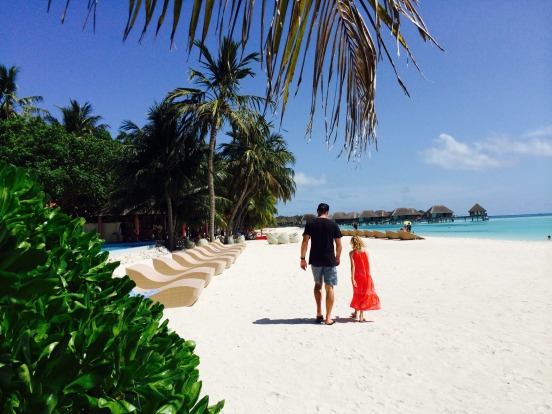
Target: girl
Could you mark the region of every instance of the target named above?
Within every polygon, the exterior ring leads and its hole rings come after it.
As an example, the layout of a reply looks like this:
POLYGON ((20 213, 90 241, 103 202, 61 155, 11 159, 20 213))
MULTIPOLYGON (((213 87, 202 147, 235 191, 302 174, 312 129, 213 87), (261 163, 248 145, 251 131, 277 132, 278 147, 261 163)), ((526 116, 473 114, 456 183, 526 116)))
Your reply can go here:
POLYGON ((375 291, 374 285, 370 273, 370 267, 367 253, 363 241, 357 236, 352 236, 351 241, 352 251, 349 253, 351 265, 351 280, 353 287, 353 297, 350 306, 355 310, 351 315, 355 320, 359 311, 358 322, 366 322, 364 315, 364 310, 375 310, 380 309, 380 301, 375 291))

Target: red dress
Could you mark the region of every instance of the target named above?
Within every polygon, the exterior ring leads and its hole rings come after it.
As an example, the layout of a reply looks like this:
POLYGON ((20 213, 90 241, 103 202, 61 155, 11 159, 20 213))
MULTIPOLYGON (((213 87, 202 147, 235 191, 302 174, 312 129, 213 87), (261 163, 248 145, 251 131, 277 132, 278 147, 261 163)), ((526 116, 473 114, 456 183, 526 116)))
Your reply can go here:
POLYGON ((352 258, 354 262, 354 276, 353 276, 357 286, 353 288, 353 296, 350 307, 356 310, 375 310, 380 309, 380 300, 375 291, 374 285, 370 273, 370 266, 367 253, 363 250, 359 251, 353 251, 352 258))

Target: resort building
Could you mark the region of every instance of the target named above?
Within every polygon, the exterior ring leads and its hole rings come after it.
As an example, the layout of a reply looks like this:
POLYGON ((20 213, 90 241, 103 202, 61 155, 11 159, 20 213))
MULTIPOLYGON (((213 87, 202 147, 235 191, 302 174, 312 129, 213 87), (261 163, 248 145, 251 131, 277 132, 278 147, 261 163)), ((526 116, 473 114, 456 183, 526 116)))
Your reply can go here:
POLYGON ((428 222, 454 221, 453 215, 453 211, 446 207, 442 205, 434 205, 430 209, 426 211, 426 218, 428 222))
POLYGON ((474 219, 479 220, 485 221, 488 220, 487 212, 482 206, 477 203, 469 210, 469 215, 473 221, 474 219))

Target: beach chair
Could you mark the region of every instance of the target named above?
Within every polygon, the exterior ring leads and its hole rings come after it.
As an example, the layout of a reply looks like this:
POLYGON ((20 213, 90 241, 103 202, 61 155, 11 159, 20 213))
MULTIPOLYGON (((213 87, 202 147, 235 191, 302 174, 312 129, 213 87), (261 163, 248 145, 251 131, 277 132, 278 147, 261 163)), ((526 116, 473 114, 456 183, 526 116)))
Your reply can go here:
POLYGON ((389 239, 396 240, 400 240, 399 234, 398 233, 393 231, 387 230, 386 233, 387 238, 389 239))
POLYGON ((223 260, 215 259, 203 260, 199 260, 185 252, 173 252, 172 257, 176 262, 185 267, 214 267, 216 275, 220 274, 227 266, 227 261, 223 260))
POLYGON ((236 259, 243 252, 239 249, 220 249, 222 248, 216 246, 211 243, 207 244, 209 245, 201 246, 202 250, 209 252, 214 255, 221 255, 219 254, 228 255, 232 255, 236 259))
POLYGON ((341 230, 342 237, 343 236, 350 236, 349 231, 350 230, 341 230))
MULTIPOLYGON (((205 284, 204 280, 191 278, 189 279, 182 279, 166 284, 161 287, 156 289, 152 294, 147 296, 152 300, 156 302, 160 302, 165 308, 184 307, 189 307, 194 305, 203 291, 205 284)), ((133 292, 137 294, 144 294, 149 293, 147 289, 135 288, 133 292)))
POLYGON ((401 240, 425 240, 425 238, 417 235, 413 233, 402 230, 401 229, 398 233, 401 240))
POLYGON ((366 237, 374 237, 373 231, 369 230, 364 230, 363 232, 363 236, 366 237))
POLYGON ((245 250, 246 246, 248 246, 244 243, 245 244, 236 244, 226 245, 219 240, 218 239, 211 243, 210 244, 220 248, 223 249, 229 249, 227 250, 236 249, 234 250, 240 249, 241 251, 245 250))
POLYGON ((205 261, 216 260, 220 260, 225 262, 225 268, 229 268, 233 264, 234 260, 235 260, 233 256, 229 255, 209 255, 204 252, 197 247, 192 249, 188 249, 184 252, 190 256, 197 260, 205 262, 205 261))
POLYGON ((358 229, 353 231, 353 235, 360 237, 362 237, 364 235, 364 231, 362 230, 358 230, 358 229))
POLYGON ((388 236, 384 233, 376 230, 373 230, 373 234, 375 238, 380 239, 386 239, 387 237, 388 236))
POLYGON ((186 266, 178 262, 174 259, 166 256, 161 256, 163 257, 152 258, 153 268, 164 275, 177 275, 183 272, 198 268, 202 269, 207 268, 212 269, 214 275, 220 275, 225 268, 225 263, 220 261, 215 263, 209 262, 198 263, 198 265, 193 267, 186 266))
POLYGON ((135 282, 137 287, 143 289, 156 289, 178 280, 185 279, 202 279, 205 287, 209 284, 214 273, 214 269, 207 267, 199 267, 182 271, 180 273, 171 275, 163 274, 152 267, 144 264, 134 264, 136 265, 129 266, 125 269, 126 275, 130 277, 135 282))
POLYGON ((213 248, 209 246, 205 245, 206 246, 199 246, 191 250, 193 251, 202 253, 205 257, 226 257, 231 259, 231 263, 233 264, 240 253, 233 251, 221 251, 213 248))

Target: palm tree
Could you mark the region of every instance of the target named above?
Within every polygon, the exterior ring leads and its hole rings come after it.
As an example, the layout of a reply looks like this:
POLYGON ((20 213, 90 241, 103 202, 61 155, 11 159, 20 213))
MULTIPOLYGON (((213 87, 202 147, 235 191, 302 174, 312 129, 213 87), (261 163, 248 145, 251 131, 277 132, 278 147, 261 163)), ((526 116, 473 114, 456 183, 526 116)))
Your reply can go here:
POLYGON ((270 133, 268 129, 261 127, 256 127, 247 134, 240 131, 229 134, 233 137, 232 142, 221 144, 221 155, 227 162, 227 167, 230 177, 227 187, 232 202, 227 227, 228 232, 241 227, 241 220, 248 211, 250 200, 258 199, 260 195, 265 196, 269 194, 276 204, 280 200, 286 202, 291 200, 295 192, 294 171, 289 167, 295 165, 295 157, 287 148, 286 142, 280 134, 270 133))
MULTIPOLYGON (((420 70, 411 52, 402 31, 405 19, 416 30, 424 42, 429 42, 444 50, 432 37, 416 8, 417 0, 311 0, 274 2, 274 7, 270 7, 270 2, 262 1, 260 13, 254 11, 255 0, 232 0, 221 2, 193 0, 193 7, 183 7, 185 0, 173 0, 171 44, 182 15, 189 16, 188 45, 190 51, 198 29, 202 27, 200 38, 202 44, 211 32, 211 18, 218 15, 215 25, 219 33, 223 33, 223 25, 227 22, 230 35, 234 32, 241 33, 243 48, 248 42, 252 26, 257 26, 259 35, 259 46, 268 78, 267 100, 280 102, 283 117, 292 84, 301 85, 306 62, 312 61, 312 96, 307 133, 311 131, 312 123, 317 105, 317 94, 319 90, 326 115, 326 140, 336 140, 342 112, 346 117, 343 134, 345 143, 343 149, 348 157, 357 155, 365 151, 370 141, 377 144, 375 103, 376 67, 383 55, 391 65, 401 88, 408 96, 408 91, 399 76, 390 51, 402 47, 411 62, 420 70), (346 107, 344 112, 340 106, 344 99, 346 107), (391 36, 386 33, 385 28, 389 29, 391 36)), ((129 15, 123 37, 125 40, 136 23, 142 5, 145 17, 140 41, 153 21, 154 11, 161 11, 157 21, 156 35, 163 24, 168 10, 168 2, 142 1, 129 0, 129 15)), ((97 1, 88 2, 89 12, 96 16, 97 1)))
POLYGON ((175 222, 173 213, 174 201, 185 191, 193 191, 195 187, 194 176, 199 168, 199 164, 204 161, 205 150, 201 145, 196 126, 188 119, 183 118, 174 106, 167 102, 155 105, 148 111, 148 123, 142 128, 129 121, 124 122, 121 129, 127 133, 126 142, 127 161, 123 167, 122 184, 121 188, 127 188, 131 192, 122 194, 120 198, 134 203, 135 207, 150 208, 154 205, 158 207, 162 205, 166 208, 168 224, 168 248, 172 250, 174 246, 174 238, 175 222))
POLYGON ((81 106, 76 100, 71 99, 68 107, 58 107, 62 114, 62 118, 61 122, 51 116, 46 117, 51 123, 60 124, 64 127, 67 132, 72 133, 79 137, 82 137, 88 135, 93 135, 101 131, 106 131, 110 126, 106 124, 98 124, 103 118, 97 115, 93 115, 93 110, 92 105, 88 102, 81 106))
POLYGON ((254 53, 243 57, 239 57, 239 51, 241 44, 229 38, 224 38, 220 46, 218 58, 214 58, 206 47, 200 43, 195 43, 201 52, 203 58, 202 65, 205 73, 192 69, 189 74, 192 82, 200 87, 200 89, 188 88, 177 88, 168 94, 167 100, 174 102, 175 107, 183 114, 193 114, 209 131, 208 181, 210 209, 209 226, 209 236, 212 242, 214 234, 216 206, 215 199, 214 172, 213 163, 215 154, 216 136, 225 123, 231 124, 234 128, 245 131, 258 119, 258 113, 251 108, 258 109, 264 102, 264 98, 251 95, 239 95, 240 81, 249 76, 254 77, 254 72, 247 66, 258 59, 258 55, 254 53))
POLYGON ((4 65, 0 65, 0 119, 6 119, 12 117, 17 116, 17 110, 19 107, 24 115, 29 115, 42 112, 48 113, 47 112, 33 105, 44 100, 41 96, 17 97, 17 90, 18 88, 16 82, 20 69, 15 66, 8 68, 4 65))

